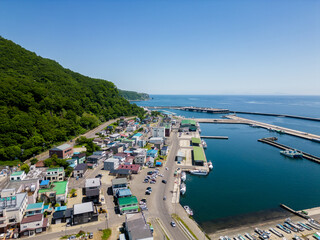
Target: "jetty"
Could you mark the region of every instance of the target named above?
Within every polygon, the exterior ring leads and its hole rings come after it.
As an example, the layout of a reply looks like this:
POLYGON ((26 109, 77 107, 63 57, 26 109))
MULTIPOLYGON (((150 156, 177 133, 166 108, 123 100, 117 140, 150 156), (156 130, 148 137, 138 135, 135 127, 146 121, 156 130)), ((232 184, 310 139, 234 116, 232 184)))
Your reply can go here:
POLYGON ((228 136, 201 136, 201 138, 208 139, 228 139, 228 136))
POLYGON ((283 204, 280 204, 280 208, 281 207, 286 210, 298 216, 308 220, 309 218, 310 220, 310 217, 306 215, 294 210, 287 206, 283 204))
MULTIPOLYGON (((274 138, 263 138, 258 140, 260 142, 265 143, 283 150, 294 150, 294 148, 281 144, 277 142, 274 142, 278 139, 274 138)), ((304 158, 311 161, 318 163, 320 163, 320 157, 315 156, 305 152, 298 150, 296 150, 303 154, 303 158, 304 158)))

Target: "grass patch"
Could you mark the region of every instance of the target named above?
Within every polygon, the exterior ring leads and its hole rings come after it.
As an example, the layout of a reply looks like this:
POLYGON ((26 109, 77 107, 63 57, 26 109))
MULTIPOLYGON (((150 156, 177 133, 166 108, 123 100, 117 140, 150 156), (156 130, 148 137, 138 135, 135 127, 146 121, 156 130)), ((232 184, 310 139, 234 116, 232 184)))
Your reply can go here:
POLYGON ((106 229, 102 230, 102 238, 101 236, 102 240, 106 240, 110 238, 112 232, 111 229, 107 228, 109 229, 106 229))
POLYGON ((190 233, 195 239, 199 240, 196 236, 191 230, 185 222, 176 214, 172 214, 172 216, 176 221, 180 221, 184 226, 190 233))

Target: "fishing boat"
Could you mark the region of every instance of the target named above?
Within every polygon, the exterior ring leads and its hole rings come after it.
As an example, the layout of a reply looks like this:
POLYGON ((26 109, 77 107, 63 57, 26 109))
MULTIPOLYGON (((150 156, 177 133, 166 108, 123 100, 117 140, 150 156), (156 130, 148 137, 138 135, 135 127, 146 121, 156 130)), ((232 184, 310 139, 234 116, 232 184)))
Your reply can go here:
POLYGON ((201 141, 203 148, 207 148, 207 143, 203 140, 201 141))
POLYGON ((282 130, 274 130, 278 133, 281 134, 286 133, 282 130))
POLYGON ((212 170, 213 168, 212 162, 210 161, 208 161, 208 164, 207 162, 209 170, 212 170))
POLYGON ((186 211, 188 215, 193 216, 193 212, 191 208, 190 207, 186 205, 185 207, 184 205, 184 208, 186 211))
POLYGON ((250 240, 254 240, 256 239, 252 237, 249 233, 245 233, 245 237, 246 237, 250 240))
POLYGON ((182 181, 186 181, 186 174, 183 170, 183 172, 181 172, 181 179, 182 181))
POLYGON ((277 236, 280 237, 284 237, 284 235, 273 228, 268 229, 271 231, 269 232, 271 232, 277 236))
POLYGON ((204 176, 208 174, 208 172, 203 170, 192 170, 191 169, 190 174, 197 175, 203 175, 204 176))
POLYGON ((290 229, 285 228, 283 225, 279 224, 277 224, 277 228, 278 228, 285 232, 289 234, 291 233, 290 229))
POLYGON ((180 186, 180 192, 183 196, 185 194, 186 190, 186 186, 183 182, 180 186))
POLYGON ((300 152, 296 150, 289 149, 289 150, 280 151, 280 153, 288 157, 293 158, 299 158, 303 157, 303 154, 300 152))

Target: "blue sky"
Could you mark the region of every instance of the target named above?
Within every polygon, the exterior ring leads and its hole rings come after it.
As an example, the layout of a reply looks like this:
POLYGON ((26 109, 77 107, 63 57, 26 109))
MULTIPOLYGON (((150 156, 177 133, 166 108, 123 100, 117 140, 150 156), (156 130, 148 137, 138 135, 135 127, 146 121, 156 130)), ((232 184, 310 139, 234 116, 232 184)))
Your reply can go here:
POLYGON ((187 1, 164 0, 126 1, 118 0, 112 1, 50 0, 30 1, 0 0, 0 35, 17 43, 41 56, 53 59, 65 67, 85 75, 112 81, 120 88, 155 94, 302 94, 319 95, 320 91, 320 0, 235 0, 187 1))

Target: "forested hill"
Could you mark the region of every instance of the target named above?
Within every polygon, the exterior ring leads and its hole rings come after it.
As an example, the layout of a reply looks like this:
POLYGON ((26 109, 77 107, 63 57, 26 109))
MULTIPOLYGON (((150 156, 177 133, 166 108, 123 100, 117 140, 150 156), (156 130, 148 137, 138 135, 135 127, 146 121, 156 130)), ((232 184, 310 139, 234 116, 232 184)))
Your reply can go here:
POLYGON ((55 61, 43 58, 29 51, 10 41, 0 37, 0 161, 19 159, 23 160, 50 147, 55 143, 65 141, 74 136, 81 134, 107 120, 121 116, 138 114, 144 111, 140 108, 121 97, 115 85, 108 81, 90 78, 64 68, 55 61))
POLYGON ((150 99, 150 96, 148 94, 144 93, 139 93, 134 91, 120 90, 119 91, 120 95, 126 99, 130 101, 135 101, 146 100, 150 99))

